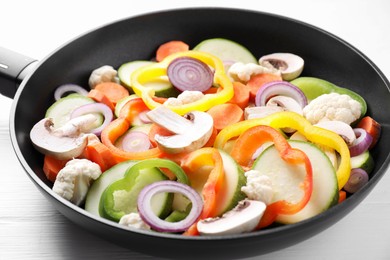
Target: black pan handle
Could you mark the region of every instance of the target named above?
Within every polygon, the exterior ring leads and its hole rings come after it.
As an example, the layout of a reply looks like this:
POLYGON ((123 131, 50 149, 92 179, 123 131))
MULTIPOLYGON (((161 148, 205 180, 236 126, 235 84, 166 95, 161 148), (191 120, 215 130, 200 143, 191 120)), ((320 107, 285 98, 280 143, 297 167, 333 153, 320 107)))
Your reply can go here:
POLYGON ((24 78, 35 66, 37 61, 33 59, 18 53, 2 47, 0 47, 0 93, 6 97, 13 98, 15 94, 18 87, 24 78))

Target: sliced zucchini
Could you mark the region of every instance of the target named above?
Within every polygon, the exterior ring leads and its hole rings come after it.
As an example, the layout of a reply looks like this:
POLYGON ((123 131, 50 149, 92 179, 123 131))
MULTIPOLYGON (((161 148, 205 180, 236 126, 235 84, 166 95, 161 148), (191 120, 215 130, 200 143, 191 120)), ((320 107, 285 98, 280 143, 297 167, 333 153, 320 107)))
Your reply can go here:
POLYGON ((367 172, 369 175, 373 169, 375 165, 374 159, 373 158, 369 151, 366 151, 361 154, 353 157, 351 157, 351 168, 361 168, 367 172))
POLYGON ((219 197, 217 204, 217 215, 221 215, 235 207, 239 201, 243 200, 247 196, 241 191, 241 187, 246 184, 246 179, 244 173, 244 171, 241 166, 237 164, 235 160, 227 153, 221 150, 219 150, 222 158, 225 175, 225 184, 220 192, 225 195, 219 197))
MULTIPOLYGON (((294 140, 289 140, 290 145, 294 148, 300 149, 309 157, 313 171, 313 191, 310 199, 308 203, 302 210, 295 214, 291 215, 279 215, 275 221, 285 224, 294 223, 310 218, 326 210, 335 204, 338 200, 338 184, 335 170, 326 154, 313 144, 307 142, 294 140)), ((303 192, 299 186, 299 184, 303 179, 306 173, 303 166, 293 165, 286 163, 280 156, 274 145, 272 145, 265 150, 258 158, 255 162, 253 168, 270 177, 273 184, 274 196, 273 201, 289 198, 287 199, 297 202, 303 196, 303 192)))
MULTIPOLYGON (((83 105, 84 105, 96 102, 88 97, 81 95, 77 93, 72 93, 67 96, 62 98, 58 100, 49 107, 46 112, 45 117, 53 119, 54 127, 58 128, 59 127, 63 126, 66 122, 70 120, 71 114, 74 109, 83 105)), ((103 122, 104 117, 100 114, 96 114, 98 120, 93 124, 97 127, 100 126, 103 122)))
POLYGON ((152 61, 140 60, 135 60, 137 61, 132 61, 122 64, 118 69, 118 76, 120 81, 122 85, 126 86, 128 89, 132 91, 131 82, 131 74, 137 69, 154 63, 156 63, 152 61))
POLYGON ((245 47, 238 43, 231 40, 226 39, 222 38, 212 38, 203 41, 194 47, 194 50, 199 51, 206 52, 211 54, 217 57, 223 61, 227 61, 249 63, 253 63, 257 64, 258 62, 252 53, 245 47))

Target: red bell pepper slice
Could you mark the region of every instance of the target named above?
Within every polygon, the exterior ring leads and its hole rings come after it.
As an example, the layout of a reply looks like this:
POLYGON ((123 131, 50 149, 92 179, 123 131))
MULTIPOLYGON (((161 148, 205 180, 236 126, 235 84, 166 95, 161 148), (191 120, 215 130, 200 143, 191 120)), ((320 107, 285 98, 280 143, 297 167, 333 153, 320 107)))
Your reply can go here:
POLYGON ((261 125, 250 128, 239 136, 235 143, 231 152, 232 157, 240 164, 244 167, 251 167, 253 161, 252 157, 258 148, 266 142, 273 142, 282 159, 291 164, 299 164, 303 163, 305 165, 306 173, 305 178, 300 186, 304 192, 302 199, 296 203, 292 203, 285 200, 281 200, 274 202, 267 206, 266 210, 257 228, 263 228, 273 223, 278 214, 294 214, 304 208, 310 199, 313 187, 312 168, 310 160, 305 153, 300 150, 291 147, 283 135, 273 128, 265 125, 261 125))

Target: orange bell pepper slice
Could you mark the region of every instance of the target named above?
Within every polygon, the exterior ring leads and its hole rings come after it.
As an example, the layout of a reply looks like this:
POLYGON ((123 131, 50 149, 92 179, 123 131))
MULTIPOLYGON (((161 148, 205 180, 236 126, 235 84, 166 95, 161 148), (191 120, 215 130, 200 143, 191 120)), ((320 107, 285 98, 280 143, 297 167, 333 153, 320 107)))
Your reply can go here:
POLYGON ((300 186, 304 193, 301 200, 296 203, 292 203, 285 200, 281 200, 274 202, 267 206, 266 210, 257 228, 265 227, 273 223, 278 214, 294 214, 304 208, 310 199, 313 187, 312 167, 310 161, 306 154, 300 150, 291 147, 282 134, 272 127, 263 125, 259 125, 248 129, 239 136, 234 145, 231 152, 231 156, 240 164, 245 167, 250 167, 253 162, 252 157, 253 155, 260 146, 267 142, 273 142, 282 159, 291 164, 305 164, 306 175, 300 186))
POLYGON ((149 108, 145 104, 141 98, 136 98, 128 101, 121 110, 118 118, 114 120, 102 131, 101 136, 101 140, 103 144, 107 146, 118 163, 128 160, 138 160, 154 158, 158 158, 162 153, 157 147, 149 149, 150 150, 139 152, 131 152, 125 151, 115 146, 116 140, 124 134, 131 126, 131 124, 134 119, 140 112, 144 111, 149 108))
MULTIPOLYGON (((222 158, 218 150, 210 147, 205 147, 190 153, 185 159, 181 166, 188 176, 192 185, 198 186, 204 179, 206 175, 207 179, 201 191, 203 196, 204 204, 202 212, 198 220, 216 216, 216 207, 218 192, 220 191, 224 181, 224 174, 222 158)), ((198 235, 199 233, 195 223, 186 231, 184 235, 198 235)))

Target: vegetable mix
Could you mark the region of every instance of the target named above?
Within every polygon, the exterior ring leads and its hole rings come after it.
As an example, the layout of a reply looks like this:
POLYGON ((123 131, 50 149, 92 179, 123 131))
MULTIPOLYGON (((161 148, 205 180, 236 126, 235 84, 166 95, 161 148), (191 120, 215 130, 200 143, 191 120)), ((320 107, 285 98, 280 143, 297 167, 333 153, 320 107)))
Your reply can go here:
POLYGON ((43 119, 31 128, 30 137, 35 148, 44 155, 43 171, 53 184, 53 191, 63 198, 100 217, 114 221, 129 229, 146 229, 152 232, 168 232, 191 236, 198 235, 209 236, 244 233, 277 225, 295 223, 312 217, 343 201, 366 184, 375 164, 370 152, 380 137, 381 125, 366 114, 367 105, 363 97, 344 86, 339 86, 313 75, 303 76, 305 63, 304 58, 292 53, 270 53, 258 58, 242 45, 227 39, 216 38, 205 40, 193 48, 184 42, 175 40, 159 45, 153 60, 128 61, 116 69, 109 64, 92 70, 87 87, 70 84, 59 86, 43 119))

